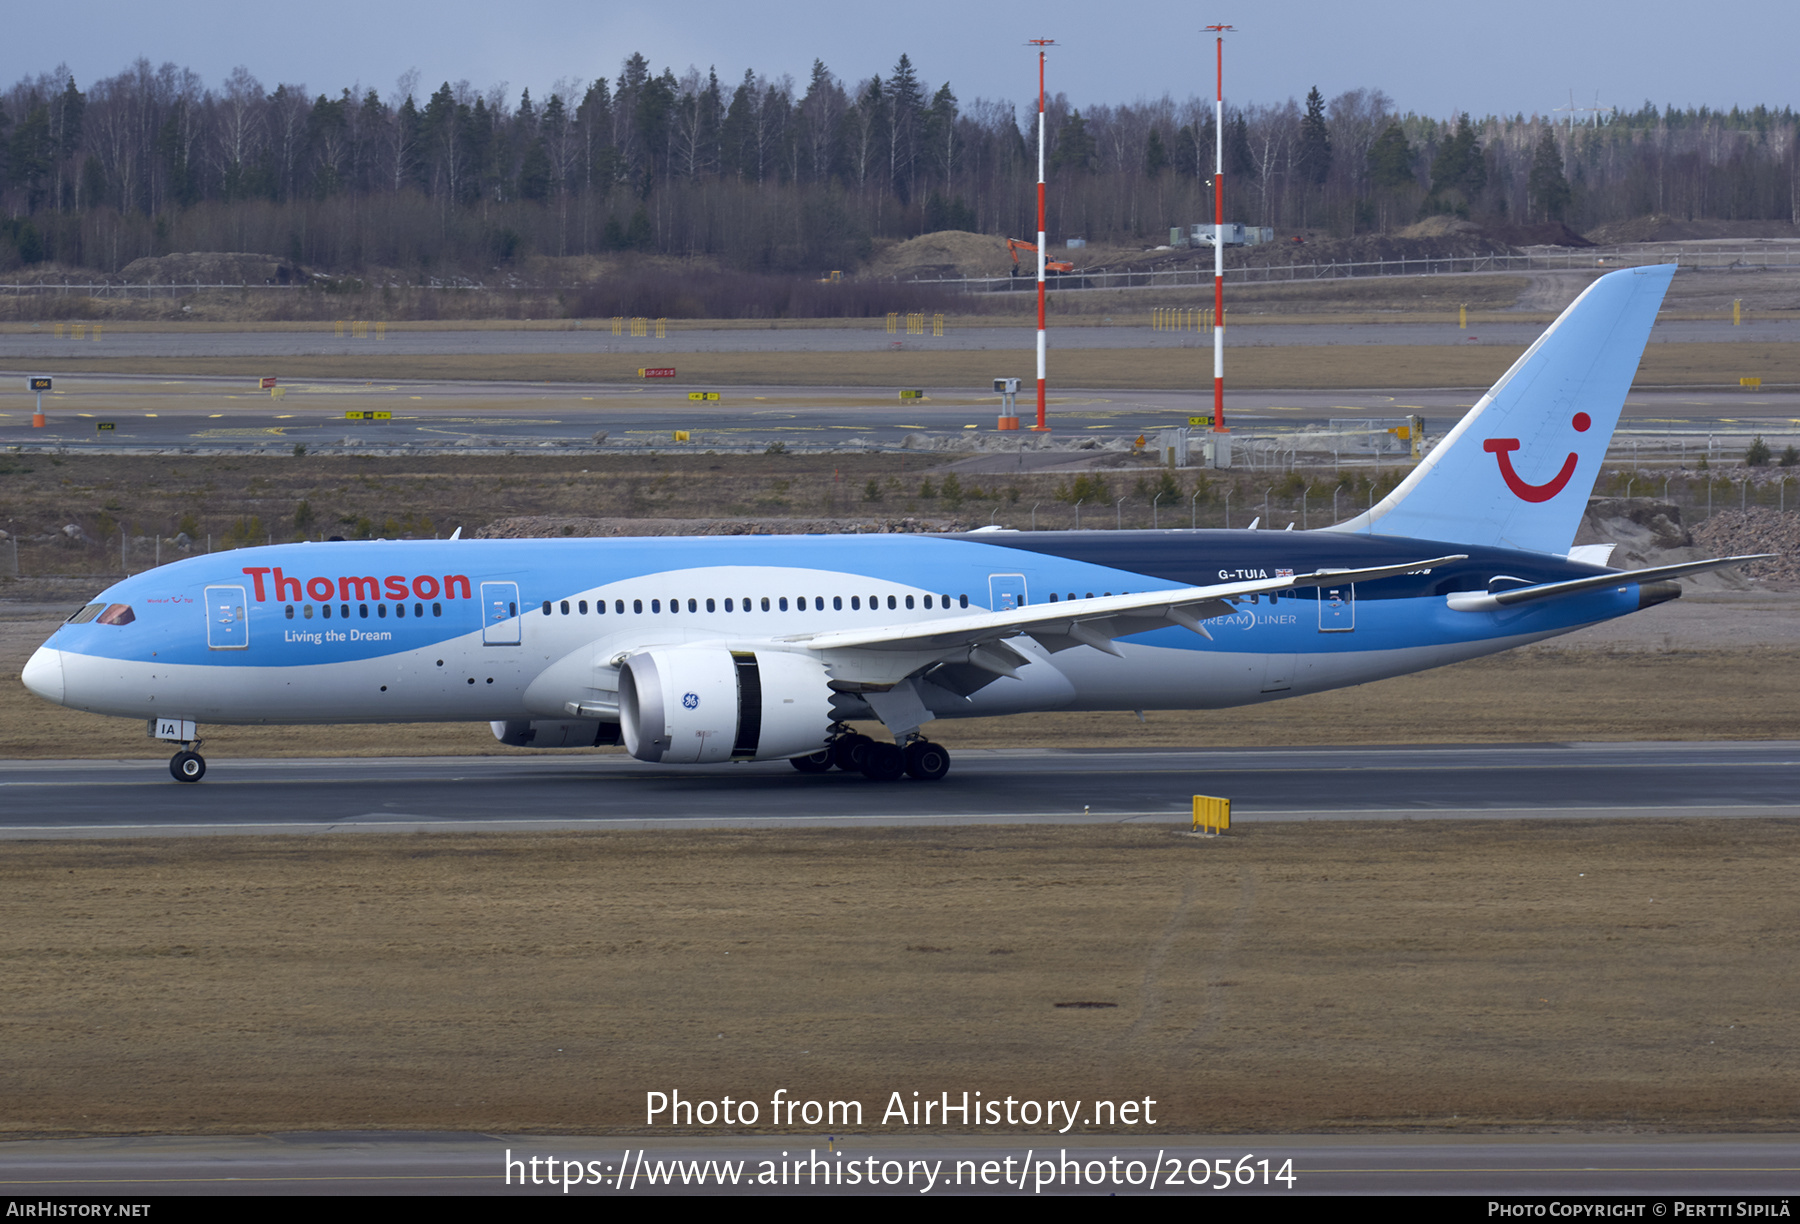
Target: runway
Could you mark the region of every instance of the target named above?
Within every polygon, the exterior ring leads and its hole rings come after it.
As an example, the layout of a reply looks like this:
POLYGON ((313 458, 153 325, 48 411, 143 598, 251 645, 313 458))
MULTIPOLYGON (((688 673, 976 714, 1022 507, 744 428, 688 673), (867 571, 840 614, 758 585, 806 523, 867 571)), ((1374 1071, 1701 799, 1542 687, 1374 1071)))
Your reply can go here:
POLYGON ((607 1139, 566 1136, 351 1132, 219 1137, 133 1137, 0 1143, 0 1193, 23 1201, 32 1196, 302 1195, 833 1194, 1171 1194, 1194 1195, 1775 1196, 1788 1194, 1800 1172, 1800 1142, 1793 1135, 1599 1136, 1118 1135, 922 1136, 916 1140, 816 1134, 707 1140, 607 1139), (786 1165, 789 1173, 772 1184, 756 1184, 757 1175, 786 1165), (561 1176, 574 1161, 570 1190, 544 1176, 552 1167, 561 1176))
MULTIPOLYGON (((977 433, 993 447, 998 396, 941 389, 909 402, 869 388, 732 387, 713 401, 689 401, 686 391, 598 383, 551 385, 525 382, 300 380, 288 383, 280 401, 246 388, 242 380, 195 376, 159 379, 118 375, 59 376, 41 428, 31 426, 33 401, 23 393, 0 405, 0 444, 28 449, 69 447, 95 453, 289 451, 298 443, 315 452, 337 449, 468 453, 468 448, 574 448, 596 454, 745 447, 760 451, 773 439, 795 448, 863 450, 927 446, 922 434, 977 433), (346 420, 346 412, 390 414, 382 419, 346 420), (674 442, 674 430, 688 431, 687 442, 674 442)), ((1633 391, 1612 448, 1622 454, 1641 442, 1647 459, 1697 455, 1714 433, 1739 445, 1757 432, 1779 447, 1800 432, 1800 393, 1781 389, 1747 394, 1736 387, 1633 391)), ((1386 391, 1233 391, 1227 406, 1234 430, 1270 436, 1329 428, 1333 419, 1425 417, 1428 436, 1442 436, 1479 396, 1466 388, 1386 391)), ((1124 438, 1187 425, 1196 414, 1210 419, 1211 399, 1190 391, 1119 391, 1056 387, 1049 399, 1053 450, 1029 433, 1004 435, 1006 446, 1016 445, 1019 471, 1067 461, 1073 437, 1124 438)))
POLYGON ((678 769, 642 764, 615 752, 561 756, 210 760, 206 781, 193 786, 174 783, 162 761, 14 761, 0 764, 0 839, 290 833, 585 829, 798 828, 1109 822, 1188 823, 1196 793, 1232 798, 1234 823, 1309 820, 1579 819, 1800 816, 1800 742, 1773 741, 1231 750, 992 750, 956 752, 950 776, 940 782, 873 783, 858 774, 802 775, 783 762, 678 769))

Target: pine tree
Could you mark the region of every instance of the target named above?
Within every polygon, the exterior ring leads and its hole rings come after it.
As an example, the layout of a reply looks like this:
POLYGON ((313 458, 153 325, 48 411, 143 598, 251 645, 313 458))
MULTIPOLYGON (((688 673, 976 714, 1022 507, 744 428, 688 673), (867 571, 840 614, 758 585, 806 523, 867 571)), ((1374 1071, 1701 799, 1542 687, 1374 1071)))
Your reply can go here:
POLYGON ((1168 167, 1169 161, 1167 152, 1158 130, 1152 126, 1149 132, 1146 143, 1144 170, 1145 176, 1153 181, 1168 167))
POLYGON ((1571 199, 1571 190, 1562 170, 1562 155, 1553 131, 1546 129, 1539 142, 1528 179, 1528 193, 1537 214, 1545 219, 1557 221, 1563 220, 1571 199))
POLYGON ((1316 186, 1323 185, 1329 174, 1332 157, 1332 148, 1322 95, 1315 85, 1307 96, 1305 113, 1300 125, 1298 163, 1304 181, 1316 186))
POLYGON ((1370 182, 1377 188, 1392 191, 1416 184, 1413 165, 1414 153, 1399 123, 1395 122, 1390 124, 1372 144, 1367 159, 1370 182))

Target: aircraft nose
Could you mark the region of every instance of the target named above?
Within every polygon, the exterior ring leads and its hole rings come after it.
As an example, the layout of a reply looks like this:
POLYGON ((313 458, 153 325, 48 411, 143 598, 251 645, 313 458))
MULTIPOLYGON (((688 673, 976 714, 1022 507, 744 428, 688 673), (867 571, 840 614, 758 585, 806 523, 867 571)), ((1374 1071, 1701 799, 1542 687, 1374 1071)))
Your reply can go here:
POLYGON ((21 679, 25 686, 38 696, 57 704, 63 704, 65 692, 62 652, 48 647, 40 647, 28 661, 21 674, 21 679))

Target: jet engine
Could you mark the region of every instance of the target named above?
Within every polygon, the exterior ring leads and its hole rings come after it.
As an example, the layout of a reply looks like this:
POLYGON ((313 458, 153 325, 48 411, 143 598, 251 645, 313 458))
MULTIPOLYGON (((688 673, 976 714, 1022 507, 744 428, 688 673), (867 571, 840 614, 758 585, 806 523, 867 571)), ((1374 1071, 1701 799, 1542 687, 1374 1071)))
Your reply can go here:
POLYGON ((640 760, 670 764, 714 763, 735 759, 783 759, 817 751, 826 744, 834 719, 828 673, 818 660, 801 654, 703 647, 653 649, 631 655, 620 664, 619 707, 623 742, 628 751, 640 760))

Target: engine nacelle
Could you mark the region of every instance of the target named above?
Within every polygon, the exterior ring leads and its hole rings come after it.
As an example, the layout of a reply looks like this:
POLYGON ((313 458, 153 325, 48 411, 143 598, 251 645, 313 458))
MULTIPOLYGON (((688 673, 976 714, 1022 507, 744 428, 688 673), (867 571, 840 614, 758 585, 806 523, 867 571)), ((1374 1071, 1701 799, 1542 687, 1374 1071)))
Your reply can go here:
POLYGON ((582 748, 618 744, 620 728, 615 724, 583 719, 561 719, 563 720, 503 721, 490 722, 490 727, 497 741, 512 746, 543 748, 582 748))
POLYGON ((826 744, 834 718, 826 669, 818 660, 801 654, 706 647, 671 647, 633 654, 620 665, 619 704, 623 742, 629 753, 643 761, 678 764, 713 763, 736 759, 782 759, 816 751, 826 744))

